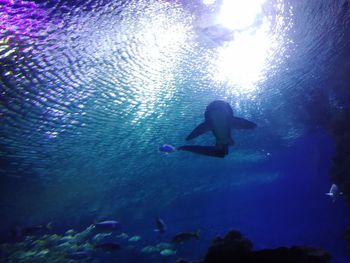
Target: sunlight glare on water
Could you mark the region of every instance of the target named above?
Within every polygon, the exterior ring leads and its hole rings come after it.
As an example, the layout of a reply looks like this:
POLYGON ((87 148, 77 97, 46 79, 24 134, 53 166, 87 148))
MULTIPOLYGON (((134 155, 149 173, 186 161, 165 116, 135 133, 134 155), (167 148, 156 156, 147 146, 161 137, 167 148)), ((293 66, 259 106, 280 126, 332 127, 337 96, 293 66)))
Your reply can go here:
POLYGON ((265 0, 223 0, 221 8, 220 7, 220 12, 217 18, 217 22, 222 25, 233 30, 239 30, 244 29, 252 25, 256 20, 257 16, 261 14, 262 10, 262 6, 265 0))
MULTIPOLYGON (((272 31, 272 19, 262 14, 262 7, 265 0, 258 0, 256 1, 223 1, 220 11, 217 16, 217 22, 233 31, 234 35, 233 40, 226 43, 218 48, 216 57, 212 59, 214 71, 212 78, 219 83, 226 83, 233 94, 252 94, 259 89, 259 83, 263 82, 266 78, 268 72, 270 76, 273 72, 273 67, 277 67, 276 55, 283 56, 283 46, 289 41, 283 35, 283 30, 287 31, 289 26, 281 28, 284 17, 281 15, 275 19, 281 21, 280 25, 272 31)), ((282 8, 282 5, 278 5, 274 8, 282 8)))
POLYGON ((176 69, 181 61, 181 49, 185 44, 188 39, 188 29, 182 24, 175 23, 173 24, 169 24, 169 20, 165 14, 159 14, 141 21, 142 26, 139 32, 135 32, 137 36, 139 35, 142 42, 138 50, 139 55, 144 57, 144 68, 151 69, 155 74, 151 75, 155 77, 139 79, 134 76, 132 76, 136 81, 135 85, 143 87, 143 91, 138 98, 134 99, 141 104, 141 108, 147 108, 147 110, 137 112, 133 122, 136 123, 141 119, 154 113, 158 102, 165 98, 159 93, 163 88, 168 88, 167 98, 171 98, 175 88, 171 83, 174 82, 176 69))

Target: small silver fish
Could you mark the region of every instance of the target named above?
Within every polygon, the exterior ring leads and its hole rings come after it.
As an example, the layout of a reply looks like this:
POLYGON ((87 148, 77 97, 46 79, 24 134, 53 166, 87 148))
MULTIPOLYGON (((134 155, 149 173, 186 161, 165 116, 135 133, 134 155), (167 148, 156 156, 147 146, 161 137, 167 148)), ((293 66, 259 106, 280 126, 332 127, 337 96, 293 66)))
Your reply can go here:
POLYGON ((154 229, 154 231, 159 233, 161 234, 165 233, 166 229, 166 226, 163 220, 159 217, 157 217, 156 220, 156 229, 154 229))
POLYGON ((324 193, 329 196, 330 196, 333 202, 335 202, 337 198, 341 195, 343 195, 343 192, 340 192, 338 186, 336 184, 332 184, 332 185, 328 193, 324 193))
POLYGON ((163 250, 159 253, 163 256, 169 256, 176 255, 177 250, 176 252, 176 250, 169 249, 165 249, 163 250))
POLYGON ((130 242, 136 242, 140 240, 141 240, 141 236, 136 236, 138 235, 131 237, 127 240, 130 242))
POLYGON ((107 237, 110 237, 112 233, 110 232, 108 233, 99 233, 92 237, 92 241, 95 242, 100 242, 107 237))
POLYGON ((123 233, 120 234, 116 236, 117 238, 126 239, 129 237, 128 234, 127 234, 123 232, 123 233))
POLYGON ((141 251, 141 252, 146 253, 150 253, 159 252, 159 249, 157 247, 151 246, 148 246, 144 247, 141 251))
POLYGON ((111 232, 120 228, 120 223, 118 221, 112 220, 105 220, 107 221, 96 222, 94 225, 97 230, 105 231, 110 232, 111 232))

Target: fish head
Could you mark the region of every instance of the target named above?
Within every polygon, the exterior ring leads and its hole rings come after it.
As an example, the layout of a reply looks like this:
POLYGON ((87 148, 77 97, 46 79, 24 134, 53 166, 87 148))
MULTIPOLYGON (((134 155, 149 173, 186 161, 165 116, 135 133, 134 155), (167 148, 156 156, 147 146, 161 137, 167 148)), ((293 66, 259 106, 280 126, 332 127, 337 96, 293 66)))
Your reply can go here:
POLYGON ((207 121, 211 124, 213 124, 213 122, 229 122, 233 117, 233 112, 232 108, 229 103, 226 102, 221 100, 216 100, 212 102, 206 107, 205 116, 205 120, 207 121))

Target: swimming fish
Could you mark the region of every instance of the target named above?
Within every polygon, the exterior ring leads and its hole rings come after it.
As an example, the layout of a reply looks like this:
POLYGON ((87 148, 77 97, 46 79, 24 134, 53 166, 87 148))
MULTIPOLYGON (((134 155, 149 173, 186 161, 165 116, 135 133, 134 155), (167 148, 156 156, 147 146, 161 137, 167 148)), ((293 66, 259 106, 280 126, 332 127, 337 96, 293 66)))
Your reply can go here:
POLYGON ((170 153, 175 151, 177 149, 173 146, 168 144, 164 144, 160 146, 159 149, 161 152, 170 153))
POLYGON ((42 250, 35 254, 37 255, 34 256, 39 257, 44 257, 50 252, 49 249, 44 249, 42 250))
POLYGON ((140 240, 141 240, 141 236, 136 236, 138 235, 131 237, 127 240, 130 242, 136 242, 140 240))
POLYGON ((111 236, 112 233, 110 232, 108 233, 99 233, 92 237, 91 240, 94 242, 100 242, 104 239, 106 239, 106 238, 111 236))
POLYGON ((335 200, 340 196, 338 195, 343 195, 343 192, 340 192, 338 186, 336 184, 332 184, 332 185, 328 193, 324 193, 329 196, 330 196, 333 202, 337 201, 335 200))
POLYGON ((128 234, 124 233, 122 233, 116 236, 117 238, 126 239, 129 237, 128 234))
POLYGON ((228 153, 228 147, 234 145, 234 142, 231 136, 231 129, 252 129, 256 128, 256 124, 252 122, 242 118, 236 117, 233 115, 233 111, 229 103, 221 100, 215 100, 209 104, 206 108, 204 116, 206 120, 200 124, 187 136, 186 140, 188 141, 193 139, 209 131, 212 132, 216 140, 215 146, 184 145, 177 148, 179 150, 188 151, 199 154, 224 158, 228 153))
POLYGON ((160 250, 160 254, 164 256, 171 256, 176 254, 176 250, 169 249, 165 249, 161 251, 160 250))
POLYGON ((174 244, 172 243, 165 242, 161 242, 157 244, 156 247, 157 248, 161 251, 161 250, 168 249, 172 249, 174 248, 174 244))
POLYGON ((75 236, 71 235, 67 235, 62 237, 61 237, 59 241, 62 242, 69 242, 73 240, 74 240, 75 236))
POLYGON ((180 233, 174 236, 171 241, 173 243, 179 244, 192 239, 199 239, 200 237, 200 232, 199 230, 195 232, 186 232, 180 233))
POLYGON ((66 235, 72 235, 76 233, 77 232, 73 229, 70 229, 66 231, 65 234, 66 235))
POLYGON ((165 233, 166 229, 166 226, 163 220, 159 217, 157 217, 156 220, 156 229, 153 230, 161 234, 165 233))
POLYGON ((120 228, 120 223, 118 221, 112 220, 105 220, 107 221, 102 221, 94 223, 95 228, 98 230, 105 231, 109 231, 111 232, 116 230, 120 228))
POLYGON ((160 250, 156 247, 152 246, 147 246, 143 248, 142 248, 141 252, 146 253, 152 253, 157 252, 160 250))

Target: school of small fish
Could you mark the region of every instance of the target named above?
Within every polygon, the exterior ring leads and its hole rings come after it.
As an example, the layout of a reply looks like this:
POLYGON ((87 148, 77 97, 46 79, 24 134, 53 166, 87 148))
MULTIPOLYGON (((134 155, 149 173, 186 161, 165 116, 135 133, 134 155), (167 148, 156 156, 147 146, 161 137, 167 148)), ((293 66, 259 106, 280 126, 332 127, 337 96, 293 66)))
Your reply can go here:
MULTIPOLYGON (((179 233, 170 238, 168 242, 162 241, 152 245, 142 243, 142 237, 139 235, 130 235, 121 231, 121 224, 114 219, 96 222, 79 232, 73 229, 68 230, 62 234, 52 233, 52 223, 20 227, 19 225, 12 230, 12 235, 17 241, 0 244, 0 262, 9 262, 7 263, 23 262, 27 263, 32 262, 51 262, 55 263, 79 261, 80 262, 91 262, 96 263, 100 262, 98 256, 101 253, 117 253, 124 248, 127 249, 137 250, 141 253, 146 254, 157 254, 162 257, 174 257, 178 255, 177 246, 186 241, 199 238, 199 232, 185 232, 179 233)), ((167 229, 165 223, 160 217, 156 217, 154 231, 163 237, 167 229)))

